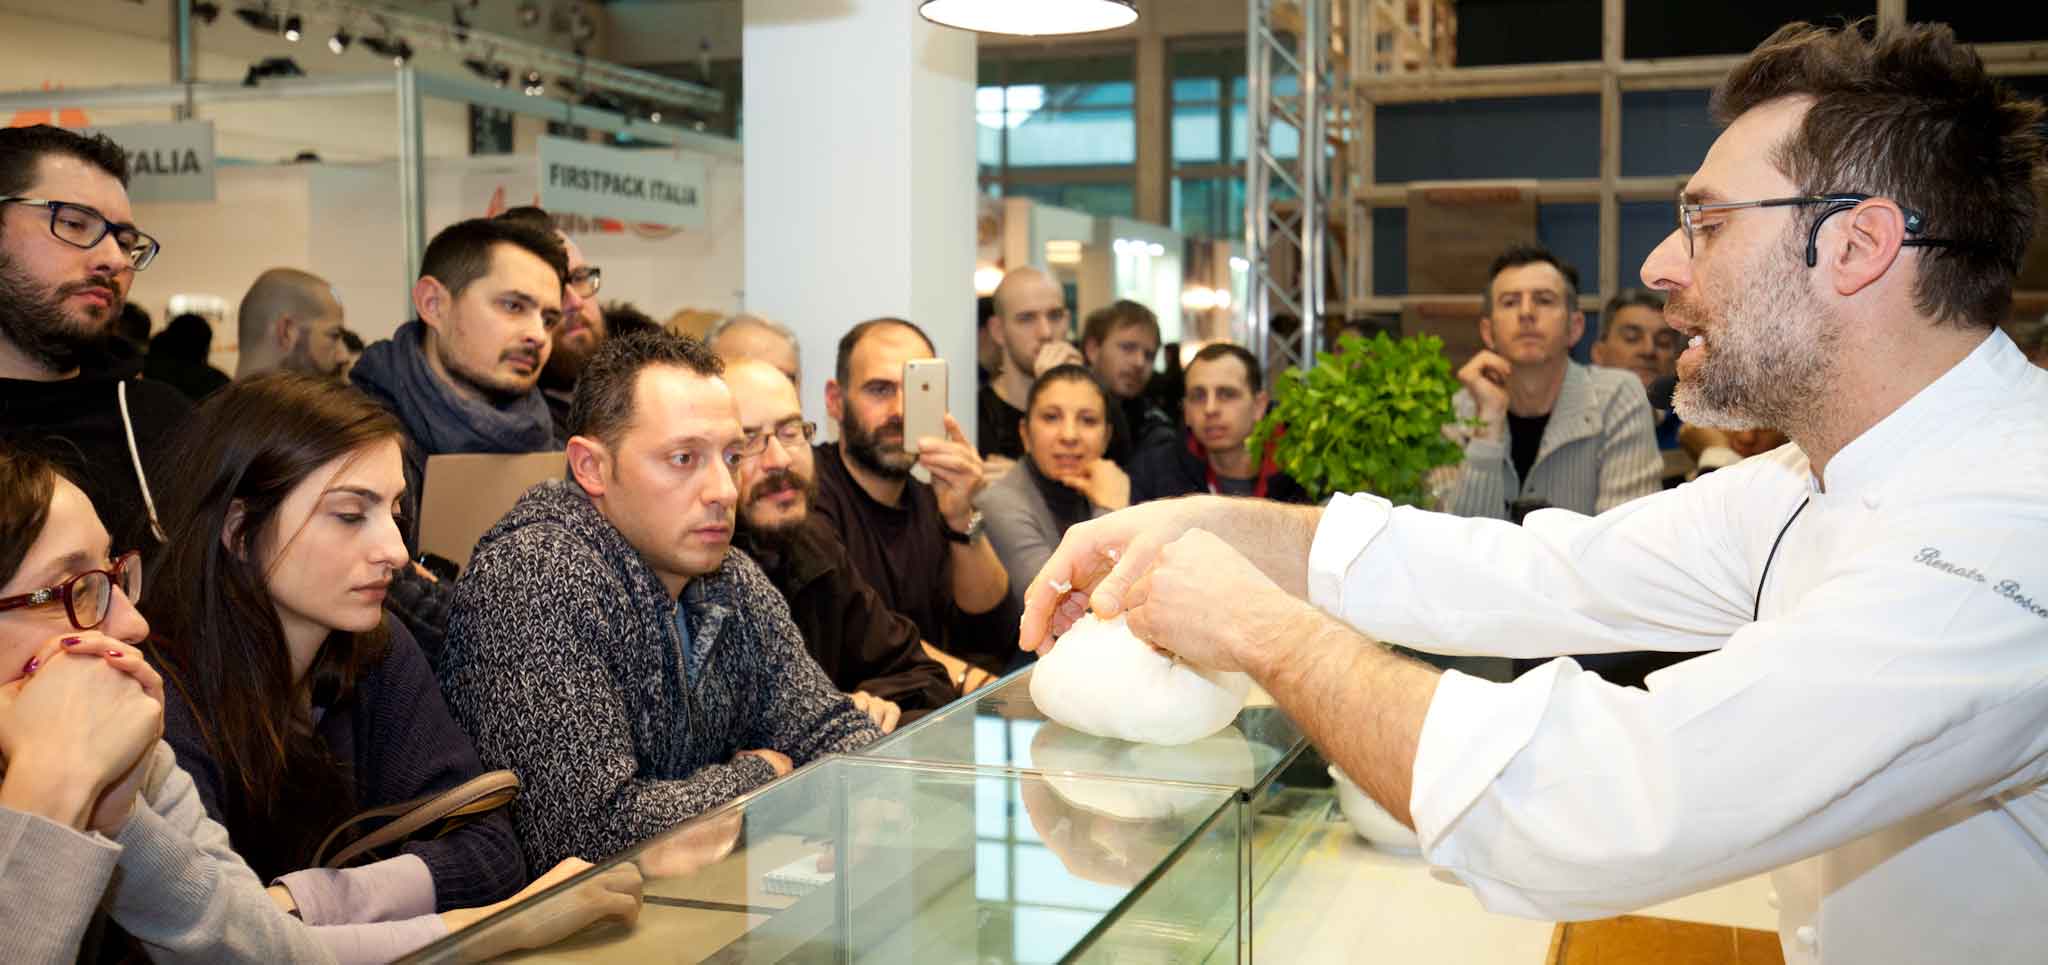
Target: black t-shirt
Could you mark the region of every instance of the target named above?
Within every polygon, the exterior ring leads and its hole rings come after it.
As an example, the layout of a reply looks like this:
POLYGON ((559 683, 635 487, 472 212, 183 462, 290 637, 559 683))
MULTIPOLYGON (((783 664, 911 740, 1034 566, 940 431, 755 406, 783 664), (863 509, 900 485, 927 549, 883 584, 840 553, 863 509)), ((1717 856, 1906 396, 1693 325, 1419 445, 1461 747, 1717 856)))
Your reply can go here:
POLYGON ((1025 414, 1002 399, 991 384, 982 387, 978 394, 978 446, 981 456, 999 455, 1013 459, 1020 459, 1025 455, 1020 425, 1025 414))
MULTIPOLYGON (((129 379, 89 371, 76 378, 53 382, 0 379, 0 443, 32 450, 66 468, 90 500, 113 540, 113 552, 154 548, 143 491, 128 444, 129 423, 146 472, 155 469, 172 432, 192 410, 192 405, 176 389, 161 383, 129 379), (125 385, 128 420, 124 423, 118 391, 125 385)), ((156 493, 161 495, 164 479, 151 479, 156 493)))
POLYGON ((887 608, 914 621, 923 639, 944 650, 956 608, 952 598, 950 545, 932 487, 914 479, 907 481, 901 507, 884 505, 868 495, 846 469, 836 442, 815 446, 817 494, 814 513, 838 537, 854 567, 867 581, 887 608))
POLYGON ((1507 416, 1511 459, 1516 471, 1518 482, 1525 486, 1539 453, 1543 435, 1550 417, 1549 413, 1531 417, 1517 416, 1511 413, 1507 416))

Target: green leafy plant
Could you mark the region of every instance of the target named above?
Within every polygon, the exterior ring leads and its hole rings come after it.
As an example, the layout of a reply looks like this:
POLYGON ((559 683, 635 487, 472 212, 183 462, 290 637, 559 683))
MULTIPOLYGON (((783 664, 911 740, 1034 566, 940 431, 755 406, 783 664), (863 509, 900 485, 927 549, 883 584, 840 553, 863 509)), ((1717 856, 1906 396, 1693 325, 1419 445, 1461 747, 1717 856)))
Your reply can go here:
POLYGON ((1452 399, 1459 386, 1436 336, 1416 336, 1394 339, 1381 332, 1369 340, 1352 333, 1341 338, 1338 353, 1318 353, 1316 366, 1308 370, 1288 370, 1277 379, 1273 390, 1274 406, 1255 429, 1249 443, 1255 453, 1274 439, 1277 464, 1319 500, 1335 492, 1370 491, 1401 505, 1429 505, 1429 472, 1462 460, 1462 450, 1441 432, 1456 419, 1452 399))

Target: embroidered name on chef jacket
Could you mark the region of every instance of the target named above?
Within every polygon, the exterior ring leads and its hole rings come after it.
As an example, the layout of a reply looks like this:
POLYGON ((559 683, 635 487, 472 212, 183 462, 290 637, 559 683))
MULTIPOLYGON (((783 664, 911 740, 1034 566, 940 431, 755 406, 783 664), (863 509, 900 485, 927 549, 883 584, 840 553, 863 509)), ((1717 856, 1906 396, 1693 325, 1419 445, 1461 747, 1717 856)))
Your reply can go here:
POLYGON ((1915 562, 1976 583, 1990 585, 1993 591, 2038 618, 2048 620, 2048 607, 2023 592, 2022 584, 2015 580, 1999 580, 1995 583, 1977 568, 1962 565, 1943 559, 1939 548, 1923 547, 1914 557, 1915 562))

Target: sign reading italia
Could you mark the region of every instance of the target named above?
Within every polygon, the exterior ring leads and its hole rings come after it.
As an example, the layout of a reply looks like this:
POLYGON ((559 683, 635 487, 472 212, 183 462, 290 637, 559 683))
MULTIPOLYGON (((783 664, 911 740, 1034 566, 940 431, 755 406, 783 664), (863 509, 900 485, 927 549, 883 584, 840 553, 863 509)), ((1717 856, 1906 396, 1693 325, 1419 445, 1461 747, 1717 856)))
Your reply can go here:
POLYGON ((211 201, 215 199, 215 146, 214 129, 211 121, 186 121, 170 123, 149 123, 100 127, 92 129, 114 140, 127 152, 131 177, 127 195, 135 202, 190 201, 211 201))
POLYGON ((706 168, 701 159, 679 157, 669 151, 657 149, 631 150, 607 147, 554 137, 539 138, 540 205, 551 212, 686 228, 702 227, 706 222, 705 205, 706 168))

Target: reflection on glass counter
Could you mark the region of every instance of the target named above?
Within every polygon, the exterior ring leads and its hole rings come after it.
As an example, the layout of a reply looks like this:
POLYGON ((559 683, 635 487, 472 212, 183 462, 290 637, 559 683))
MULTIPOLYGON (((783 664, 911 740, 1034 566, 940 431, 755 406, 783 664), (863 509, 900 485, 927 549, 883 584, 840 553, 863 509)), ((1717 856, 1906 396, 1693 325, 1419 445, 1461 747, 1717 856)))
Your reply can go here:
MULTIPOLYGON (((1048 720, 1031 699, 1029 667, 903 728, 861 752, 863 756, 1000 768, 1059 775, 1070 774, 1132 778, 1144 782, 1185 782, 1238 788, 1245 815, 1252 885, 1256 893, 1329 810, 1327 782, 1314 767, 1292 767, 1310 747, 1304 734, 1257 690, 1232 724, 1211 737, 1179 746, 1143 744, 1085 735, 1048 720), (1290 786, 1285 777, 1300 774, 1312 778, 1314 790, 1290 786)), ((1143 784, 1113 791, 1130 799, 1110 803, 1110 807, 1145 809, 1143 784)))
POLYGON ((493 948, 493 929, 523 929, 572 904, 602 875, 639 874, 645 903, 633 925, 606 924, 510 960, 542 962, 1227 962, 1244 960, 1249 887, 1238 794, 1230 788, 834 757, 693 820, 573 881, 419 953, 414 962, 469 961, 493 948))

